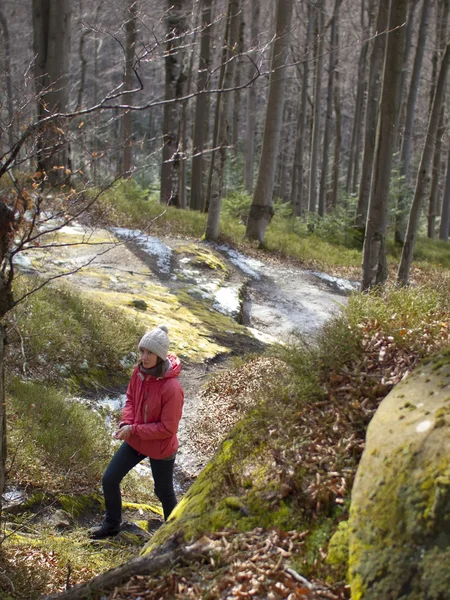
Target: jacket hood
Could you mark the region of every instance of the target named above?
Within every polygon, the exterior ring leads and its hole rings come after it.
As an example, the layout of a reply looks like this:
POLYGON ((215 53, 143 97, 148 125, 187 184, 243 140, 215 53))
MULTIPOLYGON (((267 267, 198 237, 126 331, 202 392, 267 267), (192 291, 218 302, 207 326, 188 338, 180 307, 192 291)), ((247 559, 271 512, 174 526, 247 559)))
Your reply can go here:
POLYGON ((180 373, 181 369, 181 361, 176 355, 169 353, 167 359, 170 363, 170 365, 169 369, 165 372, 164 377, 165 378, 177 377, 180 373))

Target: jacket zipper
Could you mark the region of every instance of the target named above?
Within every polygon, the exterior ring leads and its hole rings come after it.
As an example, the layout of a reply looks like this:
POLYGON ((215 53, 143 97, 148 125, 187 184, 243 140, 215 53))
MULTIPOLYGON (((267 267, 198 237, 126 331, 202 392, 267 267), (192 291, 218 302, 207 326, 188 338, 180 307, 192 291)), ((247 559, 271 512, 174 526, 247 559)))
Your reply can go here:
POLYGON ((147 417, 148 405, 146 402, 148 394, 147 392, 144 397, 145 408, 144 409, 144 423, 145 425, 147 421, 147 417))

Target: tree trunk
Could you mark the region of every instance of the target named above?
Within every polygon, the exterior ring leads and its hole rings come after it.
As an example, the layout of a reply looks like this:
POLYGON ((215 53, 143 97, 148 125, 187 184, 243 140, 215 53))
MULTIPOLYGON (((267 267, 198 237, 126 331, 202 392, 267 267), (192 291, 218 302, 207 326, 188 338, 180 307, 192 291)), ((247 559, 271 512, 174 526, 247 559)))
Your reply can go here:
POLYGON ((378 35, 374 38, 370 60, 370 65, 365 124, 365 138, 360 183, 359 188, 357 212, 355 225, 361 232, 365 231, 372 179, 377 130, 378 107, 383 69, 383 60, 386 46, 388 21, 389 17, 389 7, 387 2, 380 2, 379 7, 376 26, 376 31, 378 35))
MULTIPOLYGON (((138 5, 136 0, 132 0, 127 7, 127 18, 125 26, 126 35, 125 56, 124 90, 127 91, 133 89, 134 64, 135 60, 135 51, 137 32, 136 26, 138 10, 138 5)), ((130 175, 132 167, 132 154, 133 150, 132 145, 132 112, 125 109, 122 115, 121 124, 121 137, 122 151, 118 165, 118 174, 124 173, 130 175)), ((128 104, 132 104, 132 95, 127 95, 125 101, 128 104)))
POLYGON ((357 83, 357 91, 355 103, 355 107, 350 146, 346 183, 346 193, 355 193, 356 189, 355 186, 356 174, 358 169, 357 164, 359 160, 358 151, 360 141, 364 110, 364 100, 367 84, 366 80, 367 60, 369 41, 367 40, 362 42, 358 66, 357 83))
POLYGON ((429 239, 434 239, 436 231, 436 219, 439 214, 439 184, 441 176, 441 167, 442 141, 445 134, 445 102, 443 102, 438 127, 432 163, 431 180, 429 200, 427 221, 428 219, 427 235, 429 239))
MULTIPOLYGON (((245 143, 244 166, 244 188, 250 196, 253 191, 253 174, 255 159, 256 110, 257 90, 254 84, 251 84, 247 93, 247 105, 246 109, 247 117, 245 143)), ((260 0, 252 0, 251 9, 252 18, 251 25, 249 58, 251 59, 248 74, 249 82, 255 75, 255 66, 252 61, 256 59, 256 47, 259 28, 260 4, 260 0)))
POLYGON ((234 102, 233 107, 233 122, 232 142, 234 157, 237 158, 240 133, 240 129, 241 97, 242 93, 240 89, 241 83, 241 75, 242 57, 244 49, 244 38, 245 24, 243 16, 243 11, 241 11, 239 30, 238 52, 239 56, 238 63, 235 69, 235 79, 234 83, 235 91, 233 95, 234 102))
POLYGON ((165 100, 169 101, 164 105, 163 130, 163 143, 161 177, 161 189, 160 202, 178 207, 180 203, 180 153, 180 123, 182 108, 181 103, 177 101, 184 95, 186 76, 184 72, 184 52, 183 48, 185 34, 187 30, 186 17, 186 0, 167 0, 167 36, 165 66, 165 100))
POLYGON ((340 178, 340 167, 342 140, 342 116, 341 103, 340 80, 340 74, 338 66, 339 62, 339 18, 336 22, 335 43, 335 66, 334 75, 335 79, 334 86, 334 97, 333 97, 335 116, 335 138, 333 164, 332 175, 332 190, 330 204, 332 208, 336 208, 338 203, 340 178))
POLYGON ((439 236, 440 240, 448 242, 449 238, 450 218, 450 149, 448 152, 447 161, 446 176, 445 185, 442 203, 442 208, 440 228, 439 236))
POLYGON ((327 94, 327 104, 325 120, 325 125, 323 145, 322 167, 319 194, 319 216, 325 216, 326 208, 327 184, 329 149, 332 126, 332 118, 335 77, 336 61, 336 39, 337 23, 339 19, 339 10, 342 0, 335 0, 333 14, 331 23, 330 40, 329 63, 327 94))
POLYGON ((246 237, 263 243, 266 229, 269 222, 273 215, 272 196, 275 172, 280 140, 287 72, 286 64, 289 47, 291 20, 293 5, 293 0, 278 0, 276 8, 276 38, 273 45, 271 59, 271 68, 269 84, 269 93, 266 111, 261 157, 255 190, 246 229, 246 237))
POLYGON ((407 230, 398 272, 398 282, 404 285, 408 283, 410 268, 412 260, 419 222, 421 208, 425 191, 429 178, 429 171, 435 146, 435 142, 439 121, 441 108, 445 93, 446 79, 450 61, 450 41, 446 47, 442 61, 437 82, 430 115, 429 120, 426 138, 418 171, 414 196, 410 212, 407 230))
POLYGON ((398 243, 403 243, 407 224, 407 206, 406 189, 409 183, 409 175, 413 133, 413 124, 415 113, 416 103, 425 48, 429 23, 431 3, 424 0, 421 16, 416 51, 406 107, 405 123, 401 150, 400 167, 400 174, 404 179, 405 185, 405 189, 400 192, 397 207, 395 233, 395 241, 398 243))
POLYGON ((6 464, 7 450, 6 427, 6 410, 5 387, 5 372, 4 368, 6 335, 4 327, 0 322, 0 520, 2 516, 2 496, 5 490, 6 480, 6 464))
POLYGON ((308 7, 308 13, 306 37, 304 48, 303 73, 302 71, 300 102, 299 107, 294 158, 293 173, 291 191, 291 203, 293 207, 293 212, 295 216, 300 216, 306 212, 304 205, 304 164, 305 134, 307 122, 308 108, 308 95, 309 65, 309 52, 311 48, 315 21, 315 12, 309 2, 308 7))
MULTIPOLYGON (((191 188, 190 208, 194 210, 203 210, 203 186, 204 164, 203 153, 206 136, 207 121, 205 116, 209 114, 209 96, 205 93, 200 93, 196 99, 196 104, 194 122, 191 188)), ((197 92, 204 92, 207 88, 209 77, 209 69, 211 61, 210 51, 211 41, 212 17, 212 0, 202 0, 201 13, 201 29, 200 52, 197 81, 197 92)))
POLYGON ((9 149, 13 147, 15 137, 14 104, 12 83, 11 74, 11 55, 9 31, 6 18, 2 10, 0 8, 0 26, 3 38, 3 62, 2 69, 5 82, 8 115, 7 128, 9 149))
MULTIPOLYGON (((208 240, 217 241, 219 233, 219 225, 227 151, 231 138, 230 115, 229 115, 231 96, 231 92, 225 92, 218 102, 218 126, 217 130, 218 150, 218 160, 214 157, 211 163, 210 172, 210 199, 205 236, 208 240)), ((235 53, 239 35, 240 16, 240 0, 229 0, 228 20, 229 24, 228 36, 226 37, 225 72, 222 89, 229 90, 233 87, 236 64, 235 53)))
MULTIPOLYGON (((32 4, 34 52, 36 57, 34 65, 38 118, 41 120, 52 114, 66 111, 68 106, 68 85, 70 36, 71 0, 62 0, 55 2, 48 0, 33 0, 32 4)), ((51 125, 45 127, 38 141, 38 169, 47 175, 50 184, 60 184, 67 176, 64 170, 70 166, 69 148, 63 132, 63 124, 53 120, 51 125)))
POLYGON ((321 88, 324 40, 324 19, 323 0, 319 0, 317 4, 316 51, 315 85, 314 94, 313 120, 312 131, 312 139, 310 159, 309 186, 309 194, 308 209, 311 214, 317 212, 317 193, 318 171, 318 162, 320 147, 320 128, 321 88))
POLYGON ((393 144, 395 140, 395 128, 398 120, 401 79, 403 63, 404 39, 405 35, 404 26, 407 12, 408 0, 391 0, 389 22, 389 29, 384 66, 383 79, 374 163, 373 179, 370 197, 363 253, 363 264, 362 289, 365 290, 377 284, 384 284, 387 278, 386 243, 388 200, 390 180, 394 150, 393 144))

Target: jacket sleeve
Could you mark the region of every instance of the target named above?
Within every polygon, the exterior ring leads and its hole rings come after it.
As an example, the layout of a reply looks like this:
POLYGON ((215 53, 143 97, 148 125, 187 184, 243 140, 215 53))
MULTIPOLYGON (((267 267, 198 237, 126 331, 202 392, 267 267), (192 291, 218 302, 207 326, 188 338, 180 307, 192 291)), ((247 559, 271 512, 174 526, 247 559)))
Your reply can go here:
POLYGON ((119 426, 120 427, 124 425, 130 425, 134 423, 135 419, 135 400, 134 396, 135 386, 135 373, 133 373, 128 386, 126 394, 126 400, 125 405, 122 412, 121 420, 119 426))
POLYGON ((137 424, 133 425, 132 433, 136 435, 142 440, 152 440, 163 439, 171 437, 177 433, 179 424, 182 414, 182 410, 184 398, 184 393, 179 383, 176 379, 163 391, 161 399, 162 403, 162 407, 160 420, 156 422, 144 424, 137 424))

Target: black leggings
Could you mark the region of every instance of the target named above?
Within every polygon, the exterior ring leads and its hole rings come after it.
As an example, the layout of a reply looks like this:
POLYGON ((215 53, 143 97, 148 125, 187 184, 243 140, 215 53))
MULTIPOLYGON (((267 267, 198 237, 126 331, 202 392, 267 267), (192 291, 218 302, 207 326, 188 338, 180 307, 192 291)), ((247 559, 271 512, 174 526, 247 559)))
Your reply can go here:
MULTIPOLYGON (((146 457, 135 450, 125 441, 112 458, 103 476, 102 482, 106 511, 105 522, 114 527, 119 526, 121 522, 122 505, 120 483, 126 474, 139 463, 143 461, 146 457)), ((173 486, 173 472, 175 459, 167 460, 150 459, 151 468, 155 487, 155 493, 162 504, 165 520, 167 520, 177 503, 173 486)))

